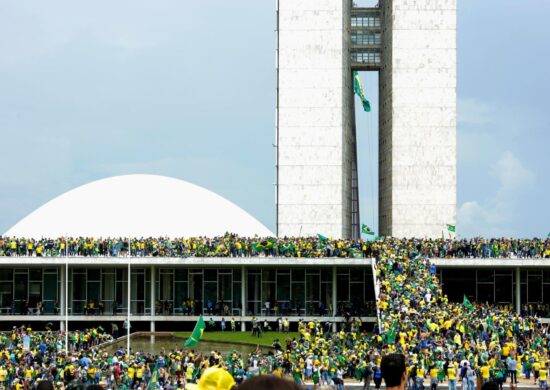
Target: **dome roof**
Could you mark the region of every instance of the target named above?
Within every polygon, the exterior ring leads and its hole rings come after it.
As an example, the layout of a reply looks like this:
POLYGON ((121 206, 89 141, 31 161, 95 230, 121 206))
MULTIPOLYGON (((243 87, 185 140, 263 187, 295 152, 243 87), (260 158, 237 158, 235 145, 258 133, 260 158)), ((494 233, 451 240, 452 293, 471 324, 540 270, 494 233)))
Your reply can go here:
POLYGON ((274 235, 265 226, 238 206, 224 198, 206 189, 182 180, 154 175, 137 174, 112 177, 95 181, 73 189, 53 199, 27 216, 5 233, 6 236, 13 236, 33 238, 70 236, 105 237, 190 237, 205 236, 212 237, 230 232, 245 236, 270 236, 274 235))

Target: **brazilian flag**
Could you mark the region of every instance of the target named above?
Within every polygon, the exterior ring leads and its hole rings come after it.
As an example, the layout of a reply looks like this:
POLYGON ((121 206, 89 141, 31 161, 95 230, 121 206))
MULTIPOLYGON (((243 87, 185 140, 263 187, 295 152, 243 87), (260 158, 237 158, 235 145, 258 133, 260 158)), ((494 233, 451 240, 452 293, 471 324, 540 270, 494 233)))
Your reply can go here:
POLYGON ((465 294, 463 300, 463 304, 467 309, 472 310, 474 310, 474 306, 471 303, 466 296, 465 294))
POLYGON ((155 366, 154 370, 153 370, 151 378, 147 386, 147 390, 152 389, 160 388, 160 386, 158 383, 158 362, 155 366))
POLYGON ((367 225, 363 224, 361 229, 362 233, 369 235, 373 235, 376 233, 370 229, 367 225))
POLYGON ((447 224, 447 227, 448 231, 452 232, 456 232, 456 227, 455 225, 447 224))
POLYGON ((273 239, 266 239, 268 240, 263 240, 259 242, 253 243, 252 248, 258 252, 264 251, 269 249, 272 248, 275 242, 275 240, 273 239))
POLYGON ((359 75, 360 74, 356 71, 353 72, 354 84, 354 91, 358 96, 361 100, 364 111, 369 112, 371 111, 370 103, 367 99, 364 93, 361 83, 359 75))
POLYGON ((294 250, 294 245, 291 243, 284 243, 286 244, 282 244, 280 248, 282 252, 284 252, 290 250, 294 250))
POLYGON ((320 234, 317 234, 319 241, 322 243, 328 240, 328 238, 320 234))
POLYGON ((388 344, 392 344, 396 341, 395 340, 397 333, 397 329, 398 321, 396 318, 393 322, 392 326, 386 335, 386 340, 388 344))
POLYGON ((201 338, 205 328, 206 328, 206 324, 205 323, 202 315, 200 315, 200 317, 191 335, 186 341, 184 344, 185 347, 191 346, 195 346, 199 344, 201 338))

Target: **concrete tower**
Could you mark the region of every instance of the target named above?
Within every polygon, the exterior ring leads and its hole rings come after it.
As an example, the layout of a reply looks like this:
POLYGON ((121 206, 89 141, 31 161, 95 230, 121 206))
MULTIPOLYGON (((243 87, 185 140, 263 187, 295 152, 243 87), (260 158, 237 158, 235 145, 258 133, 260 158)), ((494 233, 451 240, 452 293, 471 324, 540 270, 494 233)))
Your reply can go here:
POLYGON ((356 8, 349 0, 279 0, 277 6, 278 35, 277 50, 277 235, 312 235, 319 233, 334 237, 357 237, 359 233, 359 212, 352 70, 374 70, 380 72, 379 206, 379 234, 398 237, 439 237, 447 224, 455 224, 456 216, 456 0, 384 0, 375 8, 356 8))

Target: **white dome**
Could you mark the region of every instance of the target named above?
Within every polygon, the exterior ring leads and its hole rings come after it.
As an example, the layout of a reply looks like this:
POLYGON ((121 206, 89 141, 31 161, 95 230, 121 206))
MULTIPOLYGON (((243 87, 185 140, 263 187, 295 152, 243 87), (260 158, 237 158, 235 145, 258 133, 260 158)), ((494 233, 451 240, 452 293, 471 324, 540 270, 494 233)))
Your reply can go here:
POLYGON ((53 199, 27 216, 5 233, 6 236, 12 236, 34 238, 71 236, 102 237, 190 237, 205 236, 212 237, 229 232, 245 236, 273 236, 272 232, 252 216, 230 201, 210 191, 196 185, 177 179, 162 176, 138 174, 119 176, 103 179, 89 183, 67 192, 53 199))

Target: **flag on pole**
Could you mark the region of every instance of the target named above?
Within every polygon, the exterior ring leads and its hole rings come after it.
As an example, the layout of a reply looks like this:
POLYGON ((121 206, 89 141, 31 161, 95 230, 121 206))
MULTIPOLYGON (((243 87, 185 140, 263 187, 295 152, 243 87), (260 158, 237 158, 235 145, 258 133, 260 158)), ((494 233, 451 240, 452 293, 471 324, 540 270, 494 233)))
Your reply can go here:
POLYGON ((320 234, 317 234, 318 238, 320 242, 324 242, 328 240, 328 238, 320 234))
POLYGON ((474 310, 474 306, 471 303, 466 296, 465 294, 463 300, 463 304, 467 309, 472 310, 474 310))
POLYGON ((447 224, 447 227, 448 231, 452 232, 456 232, 456 227, 455 225, 447 224))
POLYGON ((360 74, 356 71, 353 72, 354 80, 354 91, 358 96, 361 100, 364 111, 369 112, 371 111, 370 103, 367 99, 364 93, 361 83, 359 75, 360 74))
POLYGON ((199 319, 196 324, 194 329, 191 335, 186 341, 184 344, 185 347, 191 346, 195 346, 199 343, 203 333, 206 327, 202 314, 201 314, 199 319))
POLYGON ((160 386, 158 383, 158 363, 157 363, 154 368, 151 378, 147 386, 147 389, 156 388, 160 388, 160 386))
POLYGON ((373 235, 376 233, 370 229, 367 225, 363 224, 361 229, 362 233, 369 235, 373 235))
POLYGON ((397 330, 398 320, 396 319, 394 319, 392 326, 386 335, 386 338, 387 344, 392 344, 396 341, 395 340, 397 334, 397 330))

